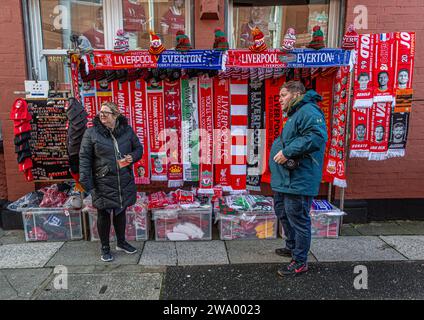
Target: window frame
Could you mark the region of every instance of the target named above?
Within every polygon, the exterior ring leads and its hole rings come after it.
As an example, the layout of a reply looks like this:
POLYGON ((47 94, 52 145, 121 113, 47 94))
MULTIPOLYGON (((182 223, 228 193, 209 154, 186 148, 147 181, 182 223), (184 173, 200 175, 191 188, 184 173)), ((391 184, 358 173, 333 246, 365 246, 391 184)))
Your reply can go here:
MULTIPOLYGON (((339 45, 343 28, 344 17, 342 8, 343 9, 345 4, 345 0, 330 0, 329 7, 329 20, 327 42, 327 46, 331 48, 335 48, 339 45), (334 32, 330 32, 331 29, 334 32)), ((236 49, 234 35, 232 31, 233 22, 234 6, 234 0, 224 0, 227 8, 226 12, 225 29, 228 36, 229 46, 232 49, 236 49)), ((276 6, 278 3, 276 0, 276 6)))
MULTIPOLYGON (((47 65, 48 56, 67 56, 69 49, 43 49, 43 33, 42 29, 40 0, 24 0, 23 7, 25 36, 29 44, 27 44, 27 64, 28 78, 34 81, 33 69, 37 70, 38 74, 38 80, 48 80, 47 65)), ((113 50, 115 33, 119 29, 123 29, 123 14, 122 1, 112 0, 103 0, 103 14, 104 26, 105 50, 113 50)), ((185 9, 186 17, 185 22, 188 35, 191 40, 194 33, 192 28, 193 26, 192 20, 194 15, 191 8, 194 4, 194 0, 185 0, 185 9)), ((154 13, 154 0, 149 0, 149 12, 154 13)), ((153 29, 153 18, 149 27, 153 29)))

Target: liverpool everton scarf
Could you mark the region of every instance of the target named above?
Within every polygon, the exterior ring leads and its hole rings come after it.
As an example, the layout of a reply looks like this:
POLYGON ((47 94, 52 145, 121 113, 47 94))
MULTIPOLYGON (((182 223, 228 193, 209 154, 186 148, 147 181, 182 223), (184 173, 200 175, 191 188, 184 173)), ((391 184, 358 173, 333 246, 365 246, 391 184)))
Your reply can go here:
POLYGON ((352 111, 351 141, 350 146, 350 157, 353 158, 369 158, 370 136, 370 108, 353 108, 352 111))
POLYGON ((184 177, 184 181, 199 181, 199 135, 198 131, 199 127, 198 123, 198 86, 197 79, 191 80, 181 80, 182 113, 182 139, 183 157, 184 177))
POLYGON ((199 126, 200 150, 199 154, 200 164, 199 181, 200 183, 198 192, 202 194, 214 194, 213 185, 213 163, 212 159, 213 155, 213 128, 214 124, 213 119, 213 81, 207 76, 198 77, 199 97, 199 126))
POLYGON ((230 82, 231 106, 231 129, 232 143, 231 150, 232 162, 231 166, 232 186, 233 193, 242 193, 246 191, 246 184, 247 162, 246 156, 247 124, 248 121, 247 116, 248 92, 248 80, 237 80, 231 79, 230 82))
POLYGON ((149 144, 148 135, 147 108, 146 83, 142 80, 138 80, 130 83, 129 85, 129 89, 131 93, 130 98, 131 114, 130 119, 132 119, 132 126, 139 140, 143 147, 143 153, 142 157, 138 162, 134 163, 134 167, 133 167, 136 184, 150 184, 149 144))
POLYGON ((385 160, 387 156, 389 137, 389 129, 390 121, 391 107, 392 103, 387 102, 385 103, 375 103, 371 110, 371 132, 370 147, 369 160, 385 160))
POLYGON ((374 36, 369 34, 359 34, 359 40, 357 44, 357 63, 355 64, 354 87, 354 108, 365 107, 371 107, 373 103, 373 98, 374 90, 373 81, 374 77, 373 70, 375 61, 374 60, 374 36))
POLYGON ((166 141, 165 130, 165 120, 163 100, 163 82, 157 82, 153 80, 147 84, 147 102, 148 108, 149 130, 150 145, 151 165, 151 181, 166 181, 167 179, 166 141))
POLYGON ((345 172, 345 135, 349 89, 350 87, 349 82, 349 67, 340 67, 336 75, 334 90, 333 129, 332 130, 331 143, 327 160, 324 164, 323 181, 329 182, 344 189, 347 186, 345 172))
POLYGON ((382 33, 380 34, 374 34, 375 42, 375 58, 374 77, 373 81, 374 85, 374 91, 373 102, 392 102, 394 95, 394 47, 395 43, 394 38, 394 33, 382 33))
POLYGON ((260 187, 262 171, 265 142, 265 82, 258 80, 250 80, 248 88, 248 123, 247 146, 247 190, 260 191, 260 187))
POLYGON ((164 95, 165 117, 166 138, 168 166, 168 187, 173 188, 180 187, 184 185, 183 176, 182 154, 181 139, 181 90, 180 81, 176 81, 172 82, 168 81, 164 81, 164 95))
POLYGON ((284 76, 277 79, 269 79, 265 80, 265 113, 266 129, 265 136, 266 134, 265 145, 266 149, 265 153, 264 162, 264 172, 261 178, 262 182, 270 183, 271 177, 269 167, 269 156, 271 149, 273 143, 276 138, 280 136, 283 125, 283 116, 281 108, 279 101, 279 93, 281 86, 285 83, 285 78, 284 76))
POLYGON ((215 180, 215 184, 222 186, 222 190, 226 192, 232 191, 231 184, 231 177, 230 173, 231 165, 231 134, 230 95, 230 79, 220 79, 214 78, 213 82, 214 88, 213 87, 214 97, 214 136, 214 149, 215 169, 214 173, 215 180))
POLYGON ((407 138, 410 111, 412 106, 412 97, 413 93, 412 86, 413 71, 414 65, 415 43, 415 33, 401 32, 397 32, 395 35, 396 50, 395 55, 396 66, 395 64, 395 80, 394 78, 396 99, 392 109, 390 130, 391 128, 387 157, 403 157, 405 154, 405 150, 407 138))

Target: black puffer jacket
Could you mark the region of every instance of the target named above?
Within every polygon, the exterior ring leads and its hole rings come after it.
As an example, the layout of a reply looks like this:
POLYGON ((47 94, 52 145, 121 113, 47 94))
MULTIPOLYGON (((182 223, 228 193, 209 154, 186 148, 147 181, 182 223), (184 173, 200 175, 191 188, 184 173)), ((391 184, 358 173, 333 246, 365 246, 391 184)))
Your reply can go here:
MULTIPOLYGON (((98 116, 93 119, 94 126, 86 130, 83 137, 80 150, 80 182, 85 190, 92 193, 93 205, 98 209, 111 209, 124 208, 135 204, 136 200, 136 188, 133 175, 132 166, 128 166, 120 169, 117 164, 117 155, 115 151, 113 139, 110 130, 101 123, 98 116)), ((117 141, 121 155, 131 155, 134 163, 141 159, 143 151, 141 143, 133 130, 128 124, 127 119, 123 116, 117 117, 117 125, 112 133, 117 141)))

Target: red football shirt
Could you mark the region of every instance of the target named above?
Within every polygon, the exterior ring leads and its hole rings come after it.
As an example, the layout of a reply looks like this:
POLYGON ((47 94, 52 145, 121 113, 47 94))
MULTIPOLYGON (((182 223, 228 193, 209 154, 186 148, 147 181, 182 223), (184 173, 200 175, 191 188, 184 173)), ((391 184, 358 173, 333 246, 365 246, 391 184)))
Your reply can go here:
POLYGON ((185 18, 182 12, 180 13, 182 14, 177 14, 174 8, 170 7, 168 11, 164 14, 161 20, 161 25, 164 26, 168 26, 168 33, 171 34, 175 35, 179 30, 185 30, 185 18))
POLYGON ((130 0, 123 0, 123 8, 124 26, 124 30, 127 31, 134 32, 141 31, 142 24, 146 22, 146 18, 144 9, 143 5, 131 2, 130 0))

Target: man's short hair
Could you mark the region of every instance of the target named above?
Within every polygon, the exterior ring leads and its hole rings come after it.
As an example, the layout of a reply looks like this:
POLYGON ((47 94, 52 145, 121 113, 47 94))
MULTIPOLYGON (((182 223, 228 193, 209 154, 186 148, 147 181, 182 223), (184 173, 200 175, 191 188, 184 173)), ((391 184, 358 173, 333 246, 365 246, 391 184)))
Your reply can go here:
POLYGON ((296 81, 292 80, 285 83, 281 86, 280 90, 284 88, 291 93, 297 93, 304 94, 306 91, 305 87, 301 81, 296 81))
POLYGON ((389 75, 387 71, 382 71, 378 73, 378 77, 382 74, 384 73, 388 75, 389 75))
POLYGON ((367 127, 363 124, 358 124, 355 128, 361 127, 365 128, 367 127))
POLYGON ((369 80, 369 74, 367 72, 363 72, 359 74, 358 79, 358 80, 362 77, 367 77, 369 80))
POLYGON ((394 124, 393 127, 393 128, 397 128, 400 127, 405 128, 405 124, 401 122, 398 122, 394 124))
POLYGON ((398 74, 402 73, 400 72, 406 72, 409 76, 409 70, 404 68, 402 69, 400 69, 398 74))

